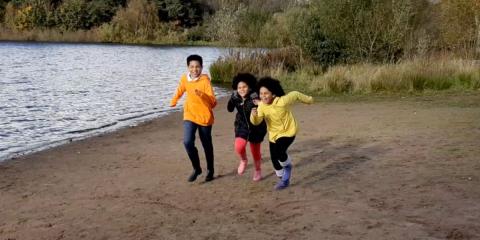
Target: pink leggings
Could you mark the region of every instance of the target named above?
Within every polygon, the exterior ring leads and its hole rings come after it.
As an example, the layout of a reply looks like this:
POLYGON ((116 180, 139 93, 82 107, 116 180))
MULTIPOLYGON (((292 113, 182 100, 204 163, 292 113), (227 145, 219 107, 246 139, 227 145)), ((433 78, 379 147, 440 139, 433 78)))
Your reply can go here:
MULTIPOLYGON (((250 144, 250 148, 254 161, 255 169, 260 171, 261 167, 261 143, 255 143, 249 142, 250 144)), ((238 137, 236 138, 235 139, 235 151, 242 161, 247 161, 246 149, 247 141, 248 140, 238 137)))

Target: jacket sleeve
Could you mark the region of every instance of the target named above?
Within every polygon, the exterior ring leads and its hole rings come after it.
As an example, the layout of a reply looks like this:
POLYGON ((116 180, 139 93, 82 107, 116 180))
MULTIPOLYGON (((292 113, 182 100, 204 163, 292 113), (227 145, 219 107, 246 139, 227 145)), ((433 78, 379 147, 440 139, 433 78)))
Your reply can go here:
POLYGON ((233 98, 231 97, 228 102, 227 104, 227 108, 228 112, 233 112, 235 108, 235 103, 233 98))
POLYGON ((242 100, 241 101, 240 97, 236 91, 233 91, 231 95, 227 105, 227 109, 229 112, 233 112, 234 110, 242 100))
POLYGON ((200 95, 203 101, 209 104, 210 108, 214 108, 215 107, 217 103, 216 98, 214 94, 213 88, 210 82, 210 80, 208 80, 206 84, 208 85, 205 88, 205 92, 202 92, 200 95))
POLYGON ((174 94, 174 95, 171 100, 170 105, 172 107, 176 106, 176 105, 178 101, 183 95, 186 90, 184 81, 181 79, 177 88, 174 94))
POLYGON ((257 109, 257 116, 253 116, 255 115, 251 112, 250 117, 250 121, 252 124, 257 126, 261 124, 264 119, 264 115, 262 106, 260 104, 257 109))
POLYGON ((308 104, 312 104, 314 102, 313 97, 306 95, 297 91, 294 91, 290 92, 284 96, 282 98, 284 102, 285 105, 290 105, 295 103, 296 102, 300 102, 308 104))

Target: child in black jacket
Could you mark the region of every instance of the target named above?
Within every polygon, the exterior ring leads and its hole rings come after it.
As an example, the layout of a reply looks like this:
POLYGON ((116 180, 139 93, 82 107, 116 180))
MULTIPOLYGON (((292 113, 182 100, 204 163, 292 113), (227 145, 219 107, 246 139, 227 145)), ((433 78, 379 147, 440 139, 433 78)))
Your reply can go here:
POLYGON ((262 179, 261 170, 261 144, 267 132, 265 122, 263 122, 257 126, 253 125, 250 121, 250 114, 252 109, 257 107, 258 95, 256 92, 256 86, 257 80, 253 75, 246 73, 240 73, 233 78, 232 85, 233 92, 227 106, 227 111, 232 112, 237 108, 236 118, 234 123, 235 129, 235 151, 241 160, 237 170, 239 175, 243 175, 248 162, 246 152, 246 146, 248 141, 250 144, 250 148, 254 161, 255 171, 253 177, 254 182, 262 179))

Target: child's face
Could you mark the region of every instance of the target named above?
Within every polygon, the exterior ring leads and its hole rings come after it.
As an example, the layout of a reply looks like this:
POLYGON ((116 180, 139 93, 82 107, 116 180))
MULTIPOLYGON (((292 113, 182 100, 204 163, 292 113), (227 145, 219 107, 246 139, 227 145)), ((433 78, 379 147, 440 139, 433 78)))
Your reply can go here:
POLYGON ((190 74, 190 77, 195 78, 199 77, 202 71, 202 66, 199 61, 198 61, 192 60, 194 61, 190 61, 188 65, 188 70, 190 74))
POLYGON ((237 85, 237 91, 239 95, 243 98, 245 98, 249 91, 249 89, 248 85, 244 82, 240 81, 237 85))
POLYGON ((261 87, 260 90, 260 97, 261 101, 265 104, 270 104, 272 103, 274 98, 275 98, 275 95, 266 88, 265 87, 261 87))

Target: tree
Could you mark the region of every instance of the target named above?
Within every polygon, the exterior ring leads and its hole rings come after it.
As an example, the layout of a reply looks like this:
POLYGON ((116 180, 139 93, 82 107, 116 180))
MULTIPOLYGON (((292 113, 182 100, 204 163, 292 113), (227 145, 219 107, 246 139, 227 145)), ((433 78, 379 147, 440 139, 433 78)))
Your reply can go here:
POLYGON ((55 21, 52 3, 46 0, 25 0, 21 1, 17 0, 18 1, 11 1, 5 6, 5 10, 3 18, 7 27, 14 29, 21 30, 31 29, 37 27, 43 28, 47 28, 55 25, 55 21))
POLYGON ((457 49, 463 49, 467 51, 471 49, 476 49, 477 54, 480 56, 480 1, 476 0, 443 0, 440 5, 442 16, 441 29, 442 37, 444 44, 450 48, 457 49))
POLYGON ((316 15, 322 27, 322 32, 326 37, 335 41, 346 47, 347 53, 351 60, 360 59, 366 59, 374 61, 394 61, 402 54, 406 38, 411 30, 411 20, 414 15, 413 13, 412 0, 359 0, 355 1, 347 0, 339 0, 335 1, 323 0, 318 0, 312 7, 312 14, 316 15))
POLYGON ((118 42, 132 42, 146 40, 151 40, 155 38, 155 34, 160 23, 157 14, 157 9, 155 4, 146 0, 130 0, 125 8, 118 10, 111 22, 102 26, 104 35, 103 37, 105 41, 118 42))
POLYGON ((345 56, 345 50, 342 43, 325 34, 324 26, 320 20, 319 16, 314 13, 316 12, 309 12, 308 14, 304 15, 302 20, 296 28, 295 40, 296 44, 300 46, 304 52, 308 55, 315 61, 321 64, 324 68, 336 64, 341 61, 342 61, 345 56))
POLYGON ((61 29, 69 31, 74 31, 80 29, 88 29, 91 27, 91 23, 89 21, 88 10, 87 12, 88 7, 88 3, 84 0, 65 0, 59 7, 57 10, 56 15, 57 22, 61 29))
POLYGON ((239 33, 237 28, 240 17, 241 12, 246 10, 245 6, 241 5, 238 9, 233 8, 225 7, 216 12, 216 14, 210 19, 208 24, 209 26, 209 34, 213 41, 219 41, 228 45, 238 43, 239 37, 239 33))
POLYGON ((155 3, 158 10, 158 16, 161 21, 173 21, 179 26, 185 27, 189 27, 197 25, 201 22, 203 15, 206 9, 206 6, 201 4, 197 1, 185 0, 154 0, 155 3))
POLYGON ((8 2, 4 0, 0 0, 0 19, 3 21, 5 13, 5 9, 7 5, 8 2))
POLYGON ((94 27, 99 26, 104 23, 110 22, 118 9, 125 5, 127 1, 109 0, 94 0, 87 3, 87 10, 88 20, 90 27, 94 27))

